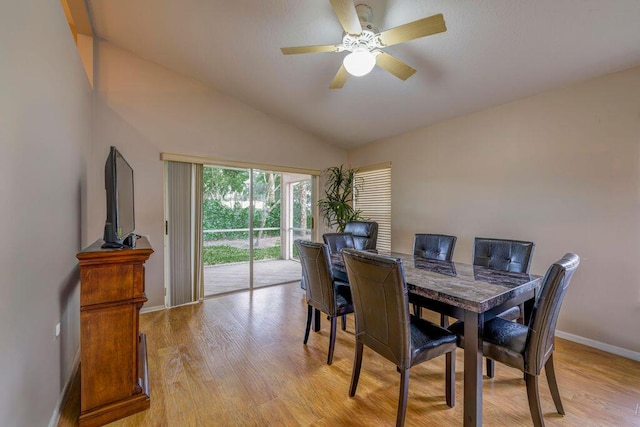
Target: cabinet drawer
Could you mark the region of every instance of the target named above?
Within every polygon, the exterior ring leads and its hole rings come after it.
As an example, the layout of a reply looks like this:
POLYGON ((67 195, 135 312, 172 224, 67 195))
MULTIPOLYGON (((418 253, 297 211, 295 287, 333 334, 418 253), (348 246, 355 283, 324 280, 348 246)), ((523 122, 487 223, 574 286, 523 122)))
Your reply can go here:
POLYGON ((134 295, 134 275, 136 272, 135 265, 114 265, 94 266, 81 269, 81 306, 132 299, 134 295))

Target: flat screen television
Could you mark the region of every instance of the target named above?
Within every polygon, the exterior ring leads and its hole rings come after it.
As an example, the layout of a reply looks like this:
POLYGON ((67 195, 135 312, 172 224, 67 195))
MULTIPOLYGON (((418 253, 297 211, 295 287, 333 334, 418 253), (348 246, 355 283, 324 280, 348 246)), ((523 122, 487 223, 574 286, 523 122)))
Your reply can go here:
POLYGON ((134 247, 136 238, 134 232, 135 228, 134 199, 134 189, 133 170, 116 147, 112 146, 105 164, 105 182, 107 215, 104 229, 103 248, 121 248, 134 247))

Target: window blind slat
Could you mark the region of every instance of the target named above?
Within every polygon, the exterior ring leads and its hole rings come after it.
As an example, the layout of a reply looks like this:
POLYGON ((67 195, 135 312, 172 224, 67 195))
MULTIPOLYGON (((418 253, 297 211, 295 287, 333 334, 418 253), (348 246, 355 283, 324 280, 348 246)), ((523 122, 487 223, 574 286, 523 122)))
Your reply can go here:
POLYGON ((357 190, 354 199, 354 204, 355 208, 362 211, 362 216, 378 223, 378 238, 377 247, 380 252, 391 251, 391 167, 384 167, 384 168, 359 172, 355 174, 357 190))

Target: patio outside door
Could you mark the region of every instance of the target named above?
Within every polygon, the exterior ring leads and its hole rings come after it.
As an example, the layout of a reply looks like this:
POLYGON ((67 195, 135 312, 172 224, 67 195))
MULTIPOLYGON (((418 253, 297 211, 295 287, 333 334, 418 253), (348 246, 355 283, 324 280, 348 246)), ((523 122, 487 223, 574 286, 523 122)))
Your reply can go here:
POLYGON ((250 170, 203 166, 203 236, 204 296, 246 289, 250 288, 250 255, 251 179, 250 170))
POLYGON ((286 249, 286 259, 296 259, 299 263, 299 255, 294 244, 295 239, 312 240, 312 226, 313 222, 312 201, 312 181, 310 177, 305 175, 294 176, 288 175, 292 180, 289 184, 289 188, 288 193, 290 202, 289 209, 291 213, 288 218, 289 222, 287 226, 288 231, 286 249))
POLYGON ((301 268, 294 255, 293 244, 294 238, 310 238, 311 210, 311 176, 255 169, 235 169, 205 166, 204 171, 203 218, 204 297, 234 291, 250 289, 300 280, 301 268))

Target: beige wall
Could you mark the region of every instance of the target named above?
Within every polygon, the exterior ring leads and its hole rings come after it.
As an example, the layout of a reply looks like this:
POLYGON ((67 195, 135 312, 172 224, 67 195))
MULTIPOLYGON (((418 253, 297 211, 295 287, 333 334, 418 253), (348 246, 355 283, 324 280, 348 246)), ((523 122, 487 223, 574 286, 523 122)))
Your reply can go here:
POLYGON ((145 60, 105 42, 100 42, 94 52, 98 65, 94 70, 96 92, 94 150, 89 197, 89 235, 96 238, 101 236, 105 217, 104 183, 103 168, 110 144, 117 146, 134 169, 136 214, 136 233, 148 235, 156 252, 147 263, 147 295, 149 300, 144 307, 155 307, 164 305, 163 214, 163 163, 160 159, 160 152, 167 152, 259 163, 307 168, 320 170, 346 161, 346 151, 329 147, 325 142, 270 117, 197 82, 145 60))
POLYGON ((438 124, 393 138, 368 145, 349 154, 350 164, 358 166, 392 160, 392 246, 395 251, 410 251, 414 232, 448 233, 458 236, 454 260, 470 263, 474 236, 533 240, 536 244, 531 272, 543 275, 550 264, 569 251, 577 253, 583 258, 561 310, 558 328, 562 331, 640 353, 638 330, 640 323, 640 271, 637 267, 640 238, 640 67, 546 93, 438 124))
POLYGON ((0 376, 0 424, 8 426, 48 426, 60 401, 65 383, 71 375, 79 346, 79 277, 75 255, 87 242, 84 233, 87 159, 91 140, 91 89, 59 2, 14 1, 1 3, 0 10, 0 176, 0 376), (61 336, 55 338, 55 325, 61 321, 61 336))
MULTIPOLYGON (((203 86, 103 42, 97 45, 96 92, 92 102, 91 88, 58 2, 7 2, 0 7, 0 139, 3 151, 0 161, 0 269, 3 278, 0 287, 0 378, 0 417, 3 425, 47 425, 57 408, 79 347, 79 291, 76 252, 102 235, 105 213, 103 165, 110 145, 117 145, 135 169, 137 232, 148 235, 156 250, 148 264, 148 306, 163 305, 163 168, 159 156, 162 151, 316 169, 346 162, 345 152, 203 86), (55 323, 62 322, 62 336, 54 338, 55 323)), ((474 235, 532 239, 537 244, 532 271, 539 273, 566 251, 577 252, 584 258, 561 314, 559 329, 638 352, 637 327, 640 323, 640 287, 635 265, 639 233, 640 69, 636 68, 450 121, 353 151, 349 157, 355 166, 393 160, 393 249, 408 250, 415 231, 438 231, 459 235, 456 260, 469 262, 474 235)))

